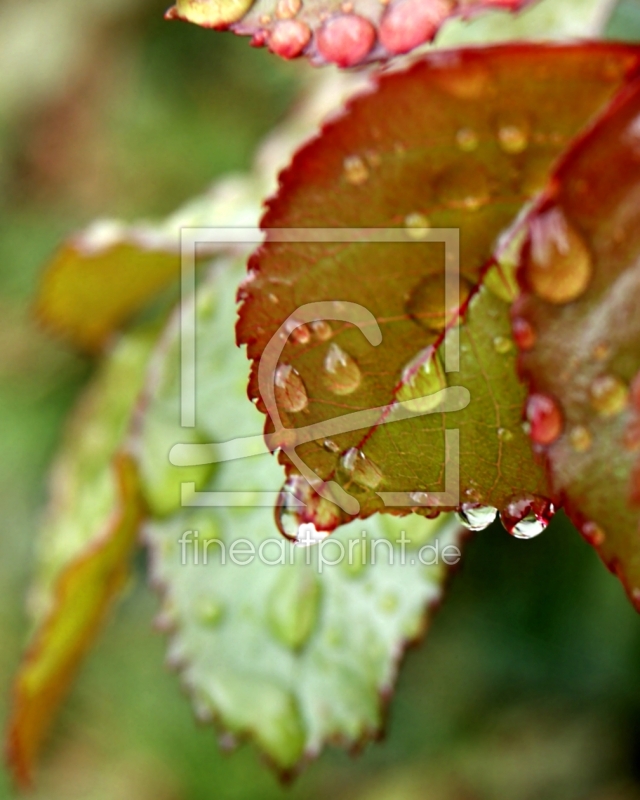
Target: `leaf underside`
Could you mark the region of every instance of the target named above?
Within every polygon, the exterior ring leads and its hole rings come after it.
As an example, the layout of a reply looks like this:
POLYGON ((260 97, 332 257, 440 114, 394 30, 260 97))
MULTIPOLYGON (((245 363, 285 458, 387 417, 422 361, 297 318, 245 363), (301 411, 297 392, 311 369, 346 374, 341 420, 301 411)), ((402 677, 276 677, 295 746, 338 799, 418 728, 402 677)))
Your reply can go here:
POLYGON ((548 466, 553 489, 584 537, 597 548, 606 564, 620 576, 636 606, 640 610, 640 344, 640 133, 637 125, 640 112, 640 83, 635 82, 616 99, 592 130, 571 149, 553 175, 548 189, 527 220, 529 235, 520 276, 524 293, 514 307, 514 325, 528 329, 527 345, 520 357, 520 368, 530 387, 533 412, 540 397, 548 399, 541 416, 532 415, 532 436, 548 466))
POLYGON ((407 396, 402 373, 417 358, 434 362, 432 346, 441 351, 445 335, 442 316, 445 275, 443 245, 415 242, 414 224, 460 230, 461 306, 452 310, 447 336, 456 335, 455 314, 464 315, 460 330, 460 372, 447 374, 448 385, 465 387, 472 393, 469 408, 455 413, 440 413, 338 435, 330 448, 321 440, 299 445, 296 453, 323 480, 338 480, 359 502, 362 517, 385 508, 379 493, 442 493, 446 429, 460 430, 460 497, 502 509, 515 494, 547 494, 545 472, 531 459, 530 444, 521 426, 525 391, 516 378, 515 351, 510 333, 508 264, 501 265, 505 286, 489 270, 498 235, 511 225, 529 198, 543 187, 555 159, 637 67, 639 53, 633 48, 603 45, 549 47, 521 45, 433 54, 404 72, 383 76, 374 92, 355 100, 340 119, 327 125, 317 139, 301 150, 281 177, 279 194, 270 202, 262 223, 267 243, 251 258, 236 335, 254 361, 249 395, 267 410, 258 385, 258 362, 277 329, 304 304, 316 301, 358 302, 373 314, 382 331, 382 344, 373 348, 353 325, 332 322, 328 333, 289 337, 281 362, 296 370, 309 400, 303 409, 284 400, 277 408, 286 428, 308 426, 358 410, 382 407, 407 396), (277 242, 269 231, 276 228, 332 228, 406 228, 407 244, 297 244, 277 242), (368 486, 359 485, 340 469, 341 457, 354 447, 373 464, 368 486), (359 379, 335 392, 335 348, 355 362, 359 379))
POLYGON ((339 0, 320 2, 314 0, 180 0, 166 15, 170 18, 179 18, 206 27, 231 30, 237 34, 251 36, 253 46, 266 46, 273 52, 286 59, 306 56, 316 65, 334 63, 341 67, 351 67, 375 61, 383 61, 432 41, 447 20, 458 17, 466 19, 488 10, 518 11, 536 0, 393 0, 384 3, 379 0, 356 0, 346 3, 339 0))
MULTIPOLYGON (((303 758, 315 755, 329 742, 353 746, 377 735, 383 720, 383 700, 390 695, 404 645, 424 631, 427 607, 440 598, 446 568, 421 564, 419 547, 437 542, 440 548, 457 543, 458 527, 452 520, 428 520, 415 516, 400 520, 384 516, 343 528, 337 536, 348 554, 343 563, 317 570, 318 548, 296 548, 282 537, 274 524, 272 501, 261 506, 178 508, 145 526, 151 554, 152 578, 163 594, 158 626, 171 632, 169 663, 179 670, 200 719, 219 722, 228 739, 251 737, 280 772, 290 773, 303 758), (247 565, 241 552, 235 564, 229 555, 234 544, 241 550, 266 548, 247 565), (411 541, 403 566, 396 540, 403 529, 411 541), (193 532, 184 550, 179 541, 186 531, 193 532), (199 540, 197 565, 192 543, 199 540), (286 564, 276 563, 284 549, 286 564), (395 563, 390 564, 389 549, 394 551, 395 563), (225 548, 226 562, 222 565, 221 548, 225 548)), ((221 265, 197 292, 197 435, 188 438, 220 442, 236 436, 260 435, 262 417, 245 398, 247 360, 233 345, 234 293, 244 265, 238 263, 221 265)), ((159 486, 171 495, 185 475, 178 470, 150 470, 147 452, 158 427, 166 430, 166 442, 184 442, 187 431, 179 426, 179 327, 170 324, 155 358, 137 444, 145 494, 152 503, 159 486)), ((210 492, 241 492, 245 498, 257 500, 256 491, 277 493, 282 482, 282 469, 270 453, 220 464, 202 488, 210 492)), ((333 539, 325 558, 336 560, 333 539)))

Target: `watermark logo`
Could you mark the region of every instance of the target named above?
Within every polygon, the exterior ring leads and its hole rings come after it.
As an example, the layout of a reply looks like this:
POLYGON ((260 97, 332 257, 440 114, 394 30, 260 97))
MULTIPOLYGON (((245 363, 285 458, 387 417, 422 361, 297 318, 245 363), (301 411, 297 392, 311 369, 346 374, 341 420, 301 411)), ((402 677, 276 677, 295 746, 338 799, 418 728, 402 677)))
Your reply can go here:
MULTIPOLYGON (((382 329, 373 314, 361 304, 337 300, 306 304, 296 309, 281 325, 264 349, 258 368, 258 384, 261 397, 274 429, 272 433, 202 444, 176 444, 170 452, 170 462, 176 466, 193 466, 252 457, 281 449, 317 494, 335 504, 352 517, 360 512, 360 502, 335 481, 325 481, 300 458, 296 448, 305 443, 425 415, 455 412, 466 408, 472 398, 464 386, 450 386, 426 398, 419 398, 355 412, 300 428, 287 428, 283 424, 276 401, 276 374, 281 355, 289 338, 298 327, 316 322, 329 321, 347 322, 356 327, 372 347, 378 347, 383 341, 382 329)), ((444 243, 447 275, 444 300, 446 308, 460 308, 459 229, 412 229, 410 233, 400 228, 271 229, 264 232, 258 229, 220 228, 188 228, 181 231, 181 423, 183 428, 196 427, 196 289, 195 274, 197 245, 259 245, 265 236, 269 242, 307 243, 444 243)), ((459 430, 445 430, 444 491, 426 494, 417 490, 405 492, 376 492, 388 507, 455 506, 460 504, 459 473, 459 430)), ((292 494, 268 492, 196 492, 194 483, 182 483, 182 506, 216 507, 237 505, 304 507, 304 503, 292 494)), ((442 345, 444 373, 457 373, 460 367, 460 352, 457 326, 452 326, 442 345)))

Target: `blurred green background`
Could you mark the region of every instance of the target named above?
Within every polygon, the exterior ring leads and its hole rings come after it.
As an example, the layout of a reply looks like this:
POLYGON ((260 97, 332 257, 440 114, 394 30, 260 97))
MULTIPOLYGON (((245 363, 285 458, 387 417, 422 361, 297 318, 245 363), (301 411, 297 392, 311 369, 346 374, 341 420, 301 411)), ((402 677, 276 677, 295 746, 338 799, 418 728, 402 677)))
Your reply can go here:
MULTIPOLYGON (((211 729, 197 727, 175 677, 164 666, 164 638, 151 629, 156 600, 141 579, 133 586, 89 661, 57 724, 35 796, 49 800, 163 800, 313 798, 376 800, 627 800, 640 797, 640 622, 617 583, 566 521, 558 518, 544 536, 529 542, 514 541, 497 526, 473 538, 425 644, 409 653, 389 715, 386 738, 354 759, 338 751, 328 752, 291 787, 282 788, 249 746, 223 755, 211 729)), ((37 526, 46 496, 46 470, 60 436, 62 422, 92 366, 39 333, 28 311, 41 265, 64 235, 98 216, 147 217, 165 214, 206 187, 217 174, 249 167, 256 142, 282 117, 295 93, 302 65, 284 63, 236 38, 162 20, 162 0, 1 0, 0 7, 0 423, 3 451, 0 460, 0 685, 0 719, 5 719, 10 679, 25 640, 27 624, 23 608, 37 526)), ((608 31, 618 38, 640 38, 640 2, 624 0, 608 31)), ((0 772, 0 798, 13 797, 6 772, 0 772)))

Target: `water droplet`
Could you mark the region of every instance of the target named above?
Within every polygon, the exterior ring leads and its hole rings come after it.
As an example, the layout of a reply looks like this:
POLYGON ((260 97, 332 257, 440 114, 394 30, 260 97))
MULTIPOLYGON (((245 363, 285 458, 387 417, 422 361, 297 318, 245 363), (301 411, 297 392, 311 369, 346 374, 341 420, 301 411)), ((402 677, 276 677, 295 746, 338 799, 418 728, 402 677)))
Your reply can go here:
POLYGON ((275 378, 275 395, 278 406, 287 412, 294 413, 304 410, 308 404, 308 397, 305 386, 298 372, 290 365, 282 364, 276 369, 275 378))
POLYGON ((306 24, 298 20, 283 20, 277 22, 268 36, 267 44, 269 49, 274 53, 285 59, 293 59, 301 55, 311 40, 311 30, 306 24))
POLYGON ((570 432, 569 437, 570 443, 575 452, 580 453, 586 453, 591 449, 592 443, 592 437, 590 432, 587 427, 580 425, 576 425, 570 432))
POLYGON ((431 346, 405 367, 402 377, 402 385, 397 394, 397 401, 402 403, 410 412, 421 412, 428 411, 436 407, 440 401, 436 394, 447 387, 447 378, 439 355, 431 346))
POLYGON ((505 263, 495 264, 495 265, 489 269, 484 278, 483 285, 500 299, 511 304, 518 296, 520 290, 516 278, 516 270, 513 265, 505 263))
POLYGON ((618 377, 611 375, 604 375, 595 379, 590 386, 590 399, 592 407, 603 417, 611 417, 619 414, 627 407, 629 400, 629 388, 618 377))
POLYGON ((426 3, 422 0, 400 0, 389 7, 382 19, 379 32, 380 40, 389 53, 394 54, 406 53, 419 45, 432 40, 442 23, 450 14, 450 7, 447 0, 432 0, 426 3))
POLYGON ((525 318, 517 317, 512 321, 512 327, 514 339, 520 350, 525 351, 531 350, 535 345, 537 339, 537 335, 532 325, 525 318))
POLYGON ((276 509, 276 522, 280 531, 284 536, 302 546, 310 546, 326 538, 342 521, 342 513, 339 507, 319 495, 301 475, 293 474, 288 477, 281 491, 276 509), (304 506, 295 502, 300 501, 304 506))
POLYGON ((526 128, 515 125, 502 125, 498 131, 498 139, 501 149, 505 152, 511 155, 519 154, 523 152, 527 149, 529 142, 529 133, 526 128))
POLYGON ((555 513, 555 507, 549 500, 535 495, 527 495, 513 498, 500 513, 501 521, 507 532, 516 538, 525 539, 531 539, 541 534, 548 526, 555 513))
POLYGON ((279 641, 292 650, 298 650, 307 642, 317 625, 321 594, 320 584, 312 569, 305 569, 304 565, 296 564, 281 568, 278 578, 270 593, 267 604, 267 618, 270 630, 279 641))
POLYGON ((406 230, 408 236, 415 240, 420 240, 424 239, 428 236, 430 225, 429 219, 424 215, 418 212, 415 212, 408 215, 405 219, 404 223, 406 230))
POLYGON ((456 135, 456 142, 459 148, 464 152, 473 152, 479 147, 479 138, 476 132, 470 128, 461 128, 456 135))
POLYGON ((317 36, 317 44, 319 53, 330 63, 334 63, 341 67, 353 66, 361 62, 370 51, 375 41, 376 35, 374 27, 367 19, 355 14, 348 14, 335 17, 327 21, 319 30, 317 36))
POLYGON ((483 168, 478 165, 471 167, 466 164, 457 164, 442 175, 438 183, 438 195, 443 205, 457 210, 476 211, 488 204, 491 198, 491 193, 488 178, 483 168))
POLYGON ((344 175, 347 182, 355 186, 363 185, 369 179, 369 170, 363 159, 357 155, 352 155, 345 158, 343 163, 344 175))
POLYGON ((467 503, 462 505, 456 516, 463 526, 472 531, 480 531, 484 530, 492 524, 496 518, 498 513, 497 509, 490 506, 485 506, 474 503, 467 503))
POLYGON ((581 531, 585 539, 591 544, 596 547, 598 547, 602 545, 606 539, 606 535, 604 531, 596 522, 588 521, 582 525, 581 531))
POLYGON ((464 277, 448 273, 444 274, 431 274, 421 281, 413 290, 405 306, 407 312, 413 320, 429 331, 440 332, 458 316, 461 308, 468 299, 472 291, 472 285, 464 277), (447 299, 449 303, 447 308, 447 299))
POLYGON ((497 430, 497 435, 500 441, 507 443, 513 441, 514 435, 512 431, 507 428, 501 427, 497 430))
POLYGON ((592 257, 582 237, 569 223, 560 208, 553 208, 532 221, 530 229, 531 245, 526 273, 526 277, 532 289, 539 298, 554 304, 564 304, 574 301, 584 294, 592 279, 593 269, 592 257))
POLYGON ((324 362, 324 381, 327 387, 334 393, 341 396, 350 394, 357 390, 362 380, 362 374, 355 360, 336 344, 332 343, 329 347, 324 362))
POLYGON ((513 350, 513 342, 510 338, 502 336, 498 336, 493 339, 493 343, 494 349, 498 354, 507 354, 513 350))
POLYGON ((302 6, 301 0, 278 0, 276 7, 276 16, 280 19, 291 19, 298 14, 302 6))
POLYGON ((311 334, 307 324, 301 324, 295 320, 289 320, 289 321, 285 328, 286 332, 291 340, 298 344, 305 345, 311 340, 311 334))
POLYGON ((204 598, 199 602, 197 612, 199 621, 208 626, 217 626, 221 621, 224 615, 224 607, 222 603, 214 598, 204 598))
POLYGON ((311 328, 315 336, 321 341, 326 341, 331 338, 333 334, 333 330, 330 324, 323 320, 318 320, 311 323, 311 328))
POLYGON ((383 476, 378 466, 361 451, 356 448, 351 448, 343 454, 340 464, 341 468, 354 483, 364 488, 372 489, 376 489, 382 481, 383 476))
POLYGON ((562 432, 564 424, 562 412, 556 400, 548 395, 535 393, 529 396, 526 407, 526 417, 531 426, 530 436, 533 442, 540 445, 547 446, 556 441, 562 432))
POLYGON ((335 453, 339 453, 340 449, 339 445, 332 440, 326 438, 323 443, 324 449, 328 452, 335 453))

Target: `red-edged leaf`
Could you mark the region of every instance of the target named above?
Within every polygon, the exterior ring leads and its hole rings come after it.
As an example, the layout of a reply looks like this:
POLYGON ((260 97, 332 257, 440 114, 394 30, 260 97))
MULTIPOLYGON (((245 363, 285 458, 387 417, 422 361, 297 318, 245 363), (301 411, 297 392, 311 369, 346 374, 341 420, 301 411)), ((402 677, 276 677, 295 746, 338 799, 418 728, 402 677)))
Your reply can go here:
MULTIPOLYGON (((416 237, 415 225, 461 229, 462 306, 451 310, 453 336, 456 314, 467 311, 461 330, 460 373, 448 375, 449 385, 466 387, 473 397, 468 409, 381 426, 375 425, 297 447, 298 456, 324 480, 337 480, 357 497, 363 516, 386 508, 378 492, 427 495, 444 490, 445 429, 460 430, 462 499, 502 508, 517 493, 545 494, 546 477, 533 462, 519 416, 524 393, 516 378, 508 310, 508 285, 496 294, 480 286, 498 236, 516 217, 526 200, 544 184, 553 160, 637 67, 637 49, 607 45, 549 47, 524 45, 433 54, 404 73, 384 76, 375 91, 354 101, 343 117, 325 127, 320 137, 302 150, 281 178, 281 188, 263 220, 268 242, 252 259, 237 333, 254 363, 249 394, 259 399, 258 362, 277 329, 303 304, 318 301, 345 301, 364 305, 380 325, 383 343, 374 348, 354 326, 332 322, 318 328, 303 328, 285 344, 279 375, 279 410, 286 428, 301 427, 433 392, 443 384, 427 380, 426 368, 441 378, 437 352, 443 340, 442 299, 444 292, 444 256, 441 244, 290 244, 273 241, 270 228, 406 227, 408 242, 416 237)), ((339 523, 335 517, 323 521, 326 528, 339 523)), ((495 273, 487 285, 496 287, 495 273)))
POLYGON ((640 608, 640 88, 637 81, 618 97, 599 121, 568 154, 551 179, 549 187, 528 220, 528 237, 521 274, 523 294, 514 307, 514 327, 523 351, 519 363, 532 391, 527 406, 534 448, 545 455, 555 494, 588 541, 595 545, 607 565, 622 579, 636 607, 640 608))
POLYGON ((337 0, 322 2, 314 0, 192 0, 178 0, 166 15, 170 18, 179 18, 205 27, 231 30, 238 34, 251 36, 253 46, 266 46, 273 52, 287 60, 305 55, 316 65, 334 63, 341 67, 350 67, 378 60, 385 60, 433 40, 444 23, 454 17, 468 18, 488 10, 517 11, 536 0, 392 0, 386 3, 375 0, 355 0, 347 3, 337 0))

